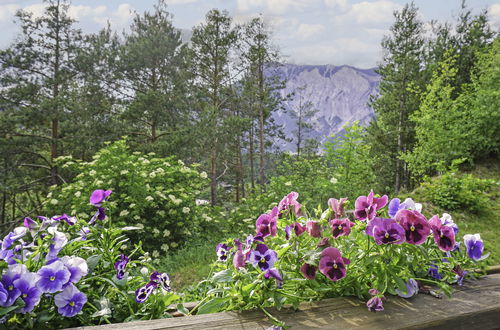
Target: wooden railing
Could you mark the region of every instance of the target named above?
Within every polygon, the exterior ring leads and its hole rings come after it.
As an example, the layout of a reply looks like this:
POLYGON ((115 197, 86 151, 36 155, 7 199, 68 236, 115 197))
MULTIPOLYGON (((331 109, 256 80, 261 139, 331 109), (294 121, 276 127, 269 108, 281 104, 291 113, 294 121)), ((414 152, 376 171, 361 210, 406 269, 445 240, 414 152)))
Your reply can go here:
MULTIPOLYGON (((384 303, 385 311, 376 313, 369 312, 364 302, 354 298, 347 297, 327 299, 318 302, 306 303, 301 304, 299 309, 284 308, 280 310, 269 309, 272 315, 283 321, 293 329, 305 329, 309 328, 328 329, 484 329, 500 329, 500 266, 489 268, 488 275, 476 281, 469 281, 461 287, 456 287, 452 297, 439 299, 429 295, 421 294, 409 299, 390 296, 384 303)), ((182 317, 88 327, 81 327, 76 329, 97 330, 182 329, 265 329, 273 325, 262 311, 235 311, 182 317)), ((186 307, 191 307, 195 304, 186 304, 186 307)))

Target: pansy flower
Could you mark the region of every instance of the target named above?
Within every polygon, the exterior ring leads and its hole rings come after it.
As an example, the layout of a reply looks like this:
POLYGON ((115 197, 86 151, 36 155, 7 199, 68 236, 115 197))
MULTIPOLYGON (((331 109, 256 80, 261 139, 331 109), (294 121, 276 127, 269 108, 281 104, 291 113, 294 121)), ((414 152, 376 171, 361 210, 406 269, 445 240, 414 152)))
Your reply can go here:
POLYGON ((23 237, 27 234, 28 230, 29 229, 23 226, 24 227, 16 227, 13 231, 8 233, 5 237, 2 242, 2 247, 1 245, 2 250, 8 249, 12 246, 14 242, 23 237))
POLYGON ((374 296, 368 300, 366 304, 367 307, 369 311, 374 312, 384 311, 383 303, 384 297, 374 296))
POLYGON ((249 256, 249 261, 254 267, 258 267, 263 271, 273 268, 274 264, 278 259, 277 254, 274 250, 269 249, 265 244, 258 244, 255 250, 252 251, 249 256))
POLYGON ((314 279, 316 275, 317 269, 317 267, 313 265, 306 263, 305 263, 300 267, 300 271, 306 279, 314 279))
POLYGON ((93 191, 91 195, 89 200, 91 204, 97 207, 100 207, 105 200, 111 195, 112 191, 110 190, 105 190, 100 189, 93 191))
POLYGON ((301 235, 306 231, 306 227, 301 224, 302 223, 297 222, 292 225, 296 236, 300 236, 301 235))
POLYGON ((453 220, 450 214, 446 213, 443 213, 442 217, 440 219, 442 224, 450 227, 453 228, 453 229, 455 233, 455 237, 457 236, 458 232, 459 231, 458 226, 453 220))
POLYGON ((443 224, 440 218, 436 215, 429 220, 429 223, 433 232, 435 242, 442 251, 447 252, 453 250, 455 247, 455 233, 452 227, 443 224))
POLYGON ((418 282, 417 281, 413 279, 409 279, 406 283, 406 293, 404 293, 398 288, 395 290, 398 295, 399 296, 405 298, 410 298, 418 294, 419 288, 418 282))
POLYGON ((60 293, 54 296, 54 302, 58 309, 58 313, 66 317, 73 317, 80 312, 87 301, 86 295, 78 290, 73 284, 70 284, 60 293))
POLYGON ((285 239, 288 240, 290 239, 291 235, 291 231, 293 227, 292 225, 287 225, 285 228, 285 239))
POLYGON ((219 243, 216 247, 216 253, 218 257, 218 261, 224 262, 227 261, 228 255, 228 253, 230 249, 226 244, 219 243))
POLYGON ((296 216, 300 216, 301 212, 301 205, 302 204, 298 203, 297 199, 299 195, 297 192, 291 192, 286 196, 282 199, 278 205, 279 217, 281 218, 282 214, 286 211, 291 210, 296 216))
POLYGON ((22 264, 15 264, 13 265, 9 265, 7 271, 3 275, 0 282, 4 289, 0 295, 2 298, 6 292, 5 299, 0 300, 0 306, 5 307, 12 306, 16 299, 21 295, 21 291, 13 283, 18 279, 24 274, 28 272, 27 267, 22 264))
POLYGON ((428 274, 432 276, 434 279, 438 279, 438 280, 442 279, 442 276, 438 269, 437 265, 433 264, 429 265, 428 274))
POLYGON ((329 247, 322 251, 320 259, 319 266, 320 272, 324 274, 328 278, 333 281, 340 280, 346 276, 346 270, 345 265, 350 263, 349 259, 343 258, 339 250, 333 247, 329 247))
POLYGON ((49 250, 46 256, 46 261, 50 261, 56 258, 58 254, 68 242, 68 239, 65 233, 58 231, 57 232, 57 227, 48 227, 48 232, 53 236, 52 240, 52 244, 49 246, 49 250))
POLYGON ((323 237, 316 246, 316 247, 320 248, 321 247, 326 247, 330 246, 329 239, 328 237, 323 237))
POLYGON ((237 270, 241 268, 244 268, 246 263, 246 257, 244 251, 243 253, 242 243, 237 239, 235 239, 234 242, 237 249, 234 255, 233 260, 233 265, 237 270))
POLYGON ((63 286, 67 284, 71 277, 71 273, 60 260, 56 260, 51 263, 41 268, 37 273, 39 275, 39 279, 37 283, 38 288, 45 292, 52 293, 63 290, 63 286))
POLYGON ((125 273, 125 269, 129 261, 129 259, 127 255, 121 254, 120 258, 121 259, 116 262, 115 261, 114 267, 117 273, 117 275, 116 273, 117 279, 121 279, 124 277, 125 273))
POLYGON ((38 223, 34 220, 28 217, 25 217, 23 221, 23 226, 27 228, 31 231, 37 228, 38 227, 38 223))
POLYGON ((256 222, 256 233, 264 238, 268 236, 276 236, 276 227, 278 212, 278 208, 274 207, 270 213, 263 214, 259 216, 256 222))
POLYGON ((167 273, 159 273, 157 279, 157 281, 160 285, 165 291, 169 292, 171 291, 170 282, 171 284, 169 276, 167 273))
POLYGON ((136 290, 136 296, 135 298, 137 303, 142 303, 146 301, 156 288, 157 286, 158 285, 154 282, 150 282, 136 290))
POLYGON ((313 237, 317 238, 321 237, 321 226, 319 222, 317 221, 310 220, 306 222, 306 230, 311 237, 313 237))
POLYGON ((464 243, 466 247, 467 253, 470 258, 476 261, 480 259, 483 253, 484 248, 484 244, 480 237, 480 234, 476 234, 472 235, 468 234, 463 236, 464 243))
POLYGON ((74 225, 76 223, 77 219, 77 218, 73 216, 71 217, 64 213, 64 214, 60 215, 62 216, 57 216, 53 217, 53 220, 58 221, 64 220, 66 222, 70 225, 74 225))
POLYGON ((27 313, 31 312, 34 308, 39 303, 42 292, 36 285, 39 276, 35 273, 27 272, 20 275, 20 277, 13 282, 14 286, 19 290, 20 294, 20 298, 24 301, 25 305, 16 311, 22 313, 27 313))
POLYGON ((275 278, 277 287, 280 288, 282 288, 283 280, 282 276, 276 268, 269 268, 264 275, 265 278, 268 279, 272 277, 273 278, 275 278))
POLYGON ((379 198, 374 197, 373 190, 366 196, 360 196, 356 199, 355 204, 355 213, 354 211, 355 217, 359 220, 364 221, 373 219, 376 215, 376 211, 382 208, 387 204, 388 200, 387 194, 379 198))
POLYGON ((366 233, 370 236, 374 237, 375 241, 378 245, 385 244, 402 244, 405 240, 405 230, 393 219, 375 218, 369 222, 366 228, 366 233))
POLYGON ((332 234, 334 238, 337 238, 341 236, 347 236, 349 235, 351 231, 351 227, 356 225, 347 218, 342 218, 344 219, 333 219, 328 222, 330 223, 332 230, 332 234))
POLYGON ((398 212, 395 217, 396 222, 398 222, 405 231, 406 242, 411 243, 409 244, 419 245, 425 242, 427 238, 430 233, 430 226, 426 219, 420 212, 404 209, 398 212))
POLYGON ((456 265, 452 270, 456 275, 457 284, 462 287, 463 281, 468 272, 463 270, 460 266, 456 265))
POLYGON ((410 198, 405 199, 405 201, 401 203, 399 198, 394 198, 389 202, 388 209, 388 215, 392 218, 394 218, 398 212, 398 211, 403 210, 414 210, 420 212, 421 212, 422 208, 422 204, 418 203, 416 203, 410 198))
POLYGON ((335 218, 340 218, 343 216, 344 212, 344 205, 347 200, 347 198, 340 198, 340 200, 338 200, 335 198, 331 198, 328 200, 328 204, 332 210, 334 215, 335 215, 335 218))
POLYGON ((88 266, 86 260, 80 257, 74 257, 76 256, 68 257, 70 256, 65 256, 60 259, 66 267, 70 272, 70 276, 69 283, 77 283, 80 279, 88 274, 88 266))

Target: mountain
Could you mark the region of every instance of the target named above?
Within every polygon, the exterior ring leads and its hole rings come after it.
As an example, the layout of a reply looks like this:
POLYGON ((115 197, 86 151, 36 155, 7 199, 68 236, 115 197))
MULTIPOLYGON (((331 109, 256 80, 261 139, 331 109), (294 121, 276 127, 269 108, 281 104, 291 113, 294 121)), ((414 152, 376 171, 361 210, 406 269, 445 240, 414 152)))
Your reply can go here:
POLYGON ((293 142, 277 142, 281 150, 296 151, 296 137, 297 121, 291 112, 297 112, 300 102, 310 101, 314 109, 318 110, 307 122, 312 125, 312 129, 306 134, 305 138, 314 138, 322 145, 330 135, 343 134, 342 126, 349 122, 359 121, 363 125, 367 125, 374 116, 373 110, 367 105, 370 95, 377 95, 380 76, 372 69, 360 69, 345 65, 340 66, 326 65, 303 65, 285 64, 276 68, 274 73, 286 81, 286 87, 279 92, 283 97, 296 91, 296 96, 284 103, 284 109, 277 111, 272 115, 277 124, 283 125, 285 134, 293 142))

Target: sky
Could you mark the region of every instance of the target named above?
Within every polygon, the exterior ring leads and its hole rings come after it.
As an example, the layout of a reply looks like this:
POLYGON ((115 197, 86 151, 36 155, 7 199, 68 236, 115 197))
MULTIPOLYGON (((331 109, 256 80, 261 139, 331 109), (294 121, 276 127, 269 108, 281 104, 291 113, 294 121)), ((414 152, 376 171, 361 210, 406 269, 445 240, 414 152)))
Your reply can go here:
MULTIPOLYGON (((403 7, 407 1, 403 0, 223 0, 164 0, 168 5, 168 11, 172 13, 174 25, 179 28, 190 29, 204 21, 205 14, 212 8, 226 9, 238 24, 261 14, 272 29, 274 43, 278 46, 285 62, 300 64, 315 64, 351 65, 361 68, 372 68, 381 60, 382 52, 380 45, 383 36, 388 34, 389 28, 393 22, 393 12, 403 7)), ((69 14, 78 21, 77 26, 87 33, 97 32, 109 22, 114 30, 121 31, 128 28, 134 14, 152 10, 157 0, 72 0, 69 14)), ((39 14, 43 12, 44 5, 42 0, 0 0, 0 48, 6 48, 20 32, 19 26, 14 23, 14 13, 21 8, 39 14)), ((435 20, 453 22, 460 12, 461 0, 414 0, 424 22, 435 20)), ((491 26, 498 31, 500 27, 500 0, 467 0, 467 5, 476 13, 488 8, 491 26)))

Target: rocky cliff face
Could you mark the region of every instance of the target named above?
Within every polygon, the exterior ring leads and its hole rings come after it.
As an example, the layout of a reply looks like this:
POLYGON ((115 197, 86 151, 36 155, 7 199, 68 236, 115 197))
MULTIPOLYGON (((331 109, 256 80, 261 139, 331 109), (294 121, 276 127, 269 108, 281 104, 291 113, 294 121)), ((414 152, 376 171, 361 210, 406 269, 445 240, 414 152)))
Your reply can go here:
POLYGON ((367 125, 374 116, 374 111, 367 105, 370 95, 378 94, 379 75, 372 69, 359 69, 349 66, 317 65, 301 65, 285 64, 277 69, 277 74, 286 81, 286 87, 279 92, 283 96, 296 92, 296 96, 284 103, 284 110, 277 110, 273 116, 277 124, 283 125, 285 134, 292 142, 278 142, 280 149, 284 150, 295 151, 297 121, 291 112, 297 112, 300 104, 310 100, 313 108, 319 110, 307 121, 313 126, 304 138, 313 138, 322 144, 329 136, 341 134, 343 125, 349 122, 359 121, 363 125, 367 125))

